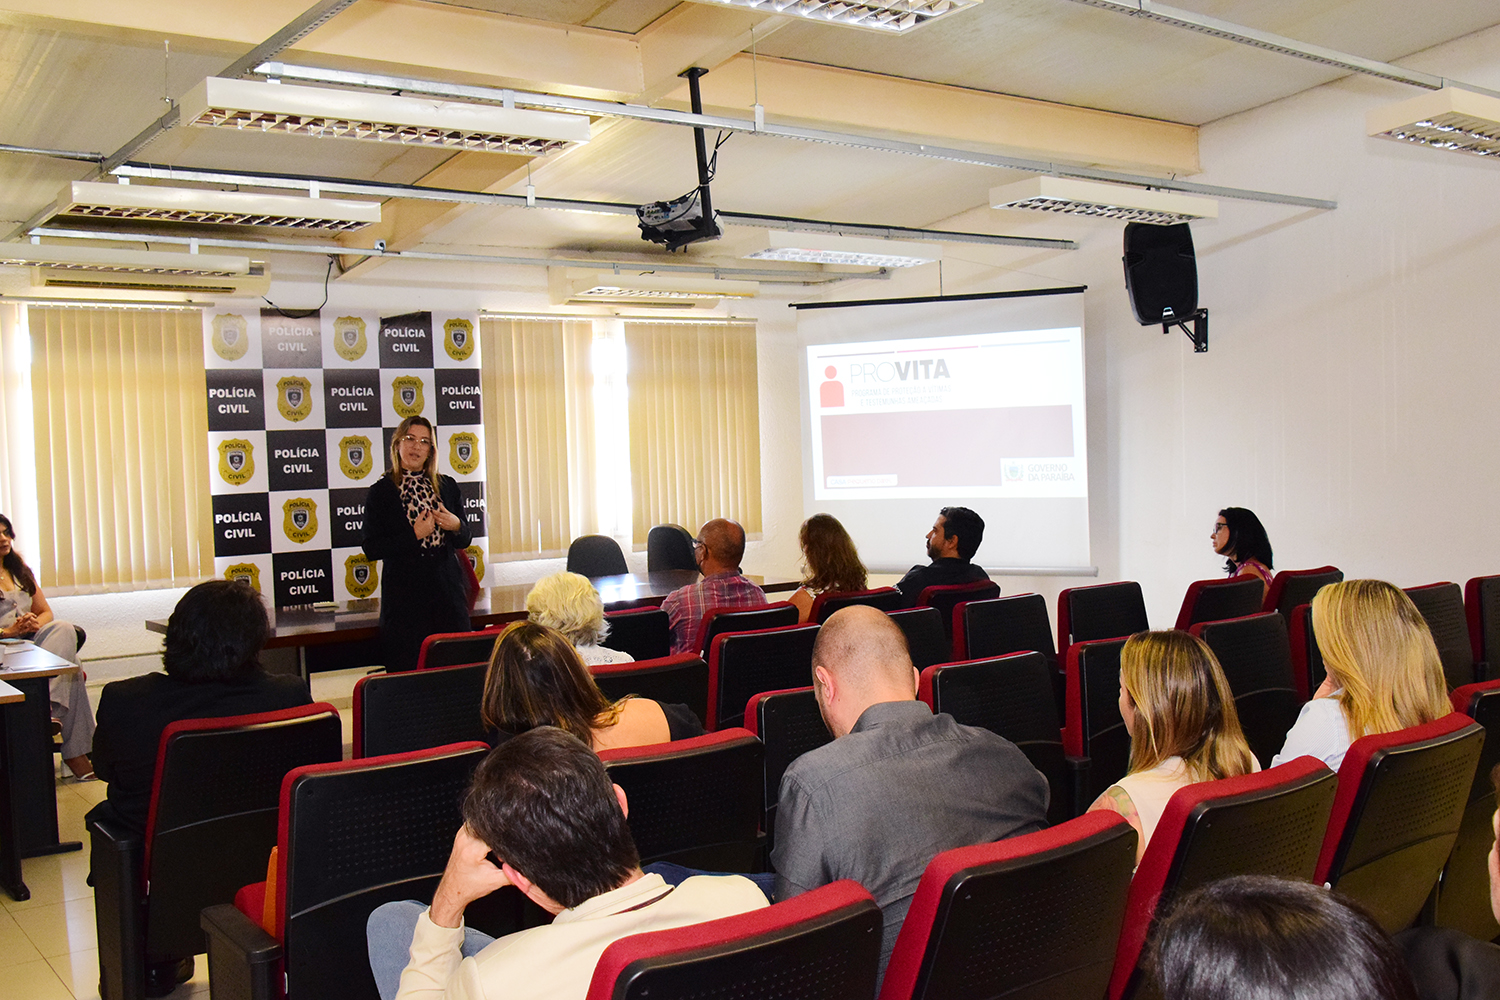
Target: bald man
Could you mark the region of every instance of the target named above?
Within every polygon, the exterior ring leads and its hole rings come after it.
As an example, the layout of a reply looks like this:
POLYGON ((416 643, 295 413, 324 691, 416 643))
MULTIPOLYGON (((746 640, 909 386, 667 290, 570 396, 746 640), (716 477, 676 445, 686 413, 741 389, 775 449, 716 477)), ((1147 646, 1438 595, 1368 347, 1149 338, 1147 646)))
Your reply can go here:
POLYGON ((663 600, 661 608, 668 613, 672 635, 671 654, 700 652, 703 615, 711 609, 744 609, 768 604, 765 593, 741 574, 740 565, 745 549, 745 532, 738 523, 725 519, 713 519, 703 525, 694 543, 695 558, 704 579, 675 590, 663 600))
POLYGON ((1049 784, 1014 744, 987 730, 957 724, 950 715, 934 715, 916 696, 918 675, 911 661, 903 633, 881 610, 858 606, 836 611, 821 628, 813 652, 813 683, 818 703, 834 741, 799 757, 786 771, 780 787, 772 862, 776 874, 775 898, 778 902, 842 878, 856 879, 870 891, 882 908, 884 923, 880 968, 882 978, 898 933, 926 865, 943 850, 999 840, 1045 828, 1049 784))

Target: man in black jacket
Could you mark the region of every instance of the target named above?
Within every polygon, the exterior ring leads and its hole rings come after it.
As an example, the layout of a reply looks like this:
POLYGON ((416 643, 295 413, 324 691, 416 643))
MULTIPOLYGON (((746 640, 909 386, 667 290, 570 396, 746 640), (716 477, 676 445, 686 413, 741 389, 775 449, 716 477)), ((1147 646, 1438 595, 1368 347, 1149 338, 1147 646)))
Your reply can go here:
POLYGON ((977 513, 967 507, 943 507, 926 537, 927 553, 932 562, 926 566, 913 566, 896 586, 909 602, 915 602, 925 588, 932 586, 962 584, 990 579, 985 571, 971 562, 983 538, 984 521, 977 513))

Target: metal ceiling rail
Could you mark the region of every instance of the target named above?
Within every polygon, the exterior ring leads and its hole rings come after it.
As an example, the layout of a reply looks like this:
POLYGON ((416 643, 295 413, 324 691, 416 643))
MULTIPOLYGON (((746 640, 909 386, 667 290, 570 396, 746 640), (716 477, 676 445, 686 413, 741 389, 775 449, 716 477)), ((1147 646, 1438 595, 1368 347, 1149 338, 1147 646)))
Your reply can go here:
MULTIPOLYGON (((527 207, 588 213, 636 216, 636 205, 626 203, 538 197, 530 199, 523 195, 466 191, 402 184, 369 182, 347 179, 169 167, 133 163, 121 165, 114 170, 116 176, 316 191, 320 194, 355 194, 371 196, 512 207, 527 207)), ((1060 250, 1077 250, 1078 244, 1071 240, 972 233, 874 224, 835 222, 720 210, 716 214, 729 224, 781 229, 789 231, 894 238, 1060 250)))
POLYGON ((1432 90, 1449 86, 1500 98, 1500 93, 1444 77, 1407 69, 1393 64, 1376 61, 1237 24, 1206 15, 1144 0, 1072 0, 1072 2, 1142 18, 1281 54, 1291 56, 1358 73, 1432 90))
POLYGON ((403 77, 293 65, 272 61, 256 67, 255 72, 265 76, 498 103, 508 107, 521 106, 682 126, 721 129, 979 165, 1235 199, 1328 210, 1338 207, 1335 201, 1190 182, 975 151, 922 143, 713 115, 701 115, 637 105, 505 89, 453 84, 403 77))

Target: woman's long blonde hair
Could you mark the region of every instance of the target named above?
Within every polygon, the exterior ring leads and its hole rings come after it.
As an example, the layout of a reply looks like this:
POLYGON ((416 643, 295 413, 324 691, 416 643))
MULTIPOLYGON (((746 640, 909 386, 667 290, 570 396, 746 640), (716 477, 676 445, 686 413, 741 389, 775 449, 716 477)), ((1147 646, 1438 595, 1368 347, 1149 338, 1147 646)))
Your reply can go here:
POLYGON ((1195 782, 1250 774, 1255 761, 1241 729, 1230 687, 1214 654, 1202 640, 1181 630, 1139 632, 1126 641, 1121 654, 1121 682, 1135 706, 1135 724, 1131 732, 1130 774, 1150 770, 1171 757, 1180 757, 1195 782))
POLYGON ((1431 722, 1452 712, 1441 662, 1427 623, 1408 596, 1392 584, 1378 580, 1361 579, 1327 585, 1318 591, 1312 602, 1312 625, 1328 674, 1343 689, 1339 699, 1351 741, 1369 735, 1391 732, 1431 722))
POLYGON ((529 621, 510 624, 500 634, 491 655, 481 707, 481 718, 486 727, 514 736, 542 725, 557 726, 593 746, 594 733, 618 723, 626 699, 613 703, 600 691, 569 639, 556 630, 529 621))

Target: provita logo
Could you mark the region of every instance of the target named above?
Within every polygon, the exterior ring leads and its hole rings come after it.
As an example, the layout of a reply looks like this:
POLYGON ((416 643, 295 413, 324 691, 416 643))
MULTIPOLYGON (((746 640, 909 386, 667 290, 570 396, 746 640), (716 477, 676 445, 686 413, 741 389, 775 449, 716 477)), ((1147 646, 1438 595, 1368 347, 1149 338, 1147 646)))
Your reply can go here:
POLYGON ((930 380, 941 378, 952 378, 945 359, 922 358, 896 362, 858 363, 848 365, 850 382, 881 382, 930 380))

